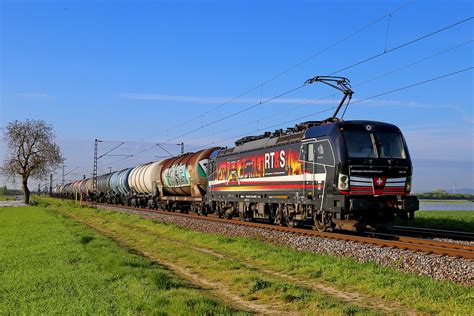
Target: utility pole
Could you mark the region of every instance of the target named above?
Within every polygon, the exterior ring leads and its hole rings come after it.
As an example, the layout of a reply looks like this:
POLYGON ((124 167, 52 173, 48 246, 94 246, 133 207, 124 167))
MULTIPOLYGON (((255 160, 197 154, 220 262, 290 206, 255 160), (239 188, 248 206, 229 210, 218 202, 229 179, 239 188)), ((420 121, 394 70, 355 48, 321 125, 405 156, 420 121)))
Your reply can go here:
POLYGON ((52 187, 53 183, 52 185, 53 180, 53 176, 54 175, 50 174, 50 182, 49 191, 49 195, 52 196, 52 187))
MULTIPOLYGON (((94 148, 94 157, 93 178, 93 191, 94 197, 91 204, 92 207, 96 207, 97 191, 97 179, 98 173, 97 175, 98 167, 98 160, 102 158, 103 157, 108 156, 110 152, 111 152, 124 144, 126 142, 121 142, 105 153, 99 156, 98 155, 98 143, 104 142, 108 142, 101 140, 95 139, 94 148)), ((118 156, 128 156, 126 155, 115 155, 118 156)), ((111 166, 110 169, 111 171, 111 166)))
POLYGON ((62 186, 64 186, 65 182, 65 166, 63 163, 62 170, 62 186))
POLYGON ((98 156, 97 158, 98 146, 98 142, 101 142, 97 139, 95 139, 94 150, 94 158, 93 177, 93 192, 94 196, 91 200, 92 204, 92 207, 96 207, 97 189, 97 164, 98 156))
POLYGON ((176 145, 180 146, 180 153, 183 154, 184 154, 184 143, 182 142, 176 145))

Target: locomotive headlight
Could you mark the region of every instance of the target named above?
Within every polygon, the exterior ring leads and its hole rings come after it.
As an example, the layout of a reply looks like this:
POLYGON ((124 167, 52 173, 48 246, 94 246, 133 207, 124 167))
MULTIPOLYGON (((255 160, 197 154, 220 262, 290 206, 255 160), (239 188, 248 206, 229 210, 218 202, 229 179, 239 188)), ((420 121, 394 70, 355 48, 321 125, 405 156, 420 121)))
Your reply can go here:
POLYGON ((349 188, 349 178, 348 176, 343 174, 339 174, 338 189, 341 190, 348 190, 349 188))
POLYGON ((408 177, 407 178, 406 186, 405 190, 406 192, 410 192, 412 188, 412 177, 410 176, 408 177))

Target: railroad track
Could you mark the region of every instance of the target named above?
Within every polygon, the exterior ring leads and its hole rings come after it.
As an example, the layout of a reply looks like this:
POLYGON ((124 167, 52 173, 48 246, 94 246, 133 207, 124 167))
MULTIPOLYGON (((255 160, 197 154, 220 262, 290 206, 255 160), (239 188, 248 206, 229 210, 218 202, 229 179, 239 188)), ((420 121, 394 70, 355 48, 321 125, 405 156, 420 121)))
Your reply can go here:
POLYGON ((424 236, 434 238, 447 238, 457 240, 474 241, 474 233, 470 232, 453 231, 449 230, 444 230, 424 228, 404 226, 393 226, 392 232, 401 234, 417 236, 424 236))
MULTIPOLYGON (((153 210, 141 208, 113 205, 98 203, 96 206, 111 210, 130 210, 147 214, 154 214, 154 213, 195 218, 195 219, 246 226, 307 236, 314 236, 332 239, 342 240, 360 243, 376 245, 382 247, 390 247, 432 254, 466 258, 467 259, 474 259, 474 246, 466 244, 441 241, 389 234, 379 233, 371 233, 371 237, 331 232, 320 232, 308 229, 298 228, 294 228, 258 222, 241 221, 237 219, 225 219, 214 216, 206 216, 160 210, 153 210)), ((84 201, 83 204, 90 204, 84 201)))

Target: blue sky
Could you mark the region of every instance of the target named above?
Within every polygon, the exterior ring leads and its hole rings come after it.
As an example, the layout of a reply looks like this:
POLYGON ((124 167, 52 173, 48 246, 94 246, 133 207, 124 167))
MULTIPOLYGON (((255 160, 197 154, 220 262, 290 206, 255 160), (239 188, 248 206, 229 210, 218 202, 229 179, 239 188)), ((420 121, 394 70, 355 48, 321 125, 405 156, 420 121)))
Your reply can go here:
MULTIPOLYGON (((469 1, 124 1, 1 1, 1 65, 1 127, 14 120, 43 119, 53 125, 66 159, 66 170, 77 169, 65 178, 73 179, 92 172, 94 138, 127 142, 113 152, 118 155, 137 155, 127 158, 119 156, 101 158, 99 166, 103 172, 157 159, 166 153, 154 144, 158 142, 169 151, 178 153, 177 143, 184 142, 187 150, 199 149, 211 143, 229 146, 241 136, 293 125, 297 122, 328 117, 334 104, 341 97, 326 87, 319 85, 309 86, 214 124, 208 124, 296 87, 315 75, 326 75, 388 50, 380 57, 338 73, 350 79, 355 90, 354 102, 388 91, 471 67, 473 63, 473 20, 464 23, 394 51, 389 50, 419 37, 473 16, 473 4, 469 1), (253 88, 257 88, 228 104, 221 104, 253 88), (364 27, 365 29, 346 40, 340 41, 364 27), (193 133, 177 137, 195 129, 193 133)), ((458 188, 474 188, 474 165, 473 72, 468 71, 409 89, 356 103, 346 113, 345 119, 370 119, 394 123, 402 129, 408 142, 415 168, 414 189, 420 191, 451 187, 454 179, 458 188)), ((111 141, 100 144, 101 153, 117 144, 111 141)))

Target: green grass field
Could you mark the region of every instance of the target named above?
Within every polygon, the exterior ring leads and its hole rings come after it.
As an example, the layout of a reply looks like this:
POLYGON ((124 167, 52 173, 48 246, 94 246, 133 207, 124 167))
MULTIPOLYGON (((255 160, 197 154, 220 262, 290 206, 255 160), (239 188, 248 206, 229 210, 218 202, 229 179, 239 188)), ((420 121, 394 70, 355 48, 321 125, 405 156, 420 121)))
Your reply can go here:
POLYGON ((15 208, 0 208, 0 315, 79 314, 83 315, 100 314, 228 314, 233 311, 217 301, 201 290, 177 277, 159 265, 150 260, 119 247, 115 242, 64 216, 59 212, 40 207, 19 207, 15 208))
POLYGON ((474 232, 474 211, 419 211, 415 213, 415 219, 407 222, 399 221, 395 224, 417 227, 448 230, 461 231, 474 232))
POLYGON ((249 238, 232 238, 192 231, 172 225, 159 223, 136 216, 108 211, 77 207, 58 200, 42 198, 39 209, 54 211, 84 223, 126 246, 154 258, 188 269, 200 278, 218 284, 246 301, 269 305, 280 311, 303 312, 310 314, 351 314, 355 313, 368 314, 386 313, 384 306, 396 306, 392 312, 403 314, 413 311, 425 313, 469 314, 474 303, 474 288, 445 281, 437 281, 427 277, 402 273, 390 268, 382 267, 374 263, 362 264, 347 258, 327 256, 280 247, 249 238), (362 300, 348 301, 338 296, 337 292, 344 293, 354 293, 360 296, 362 300), (337 293, 331 294, 324 290, 319 290, 317 286, 328 287, 337 293))

